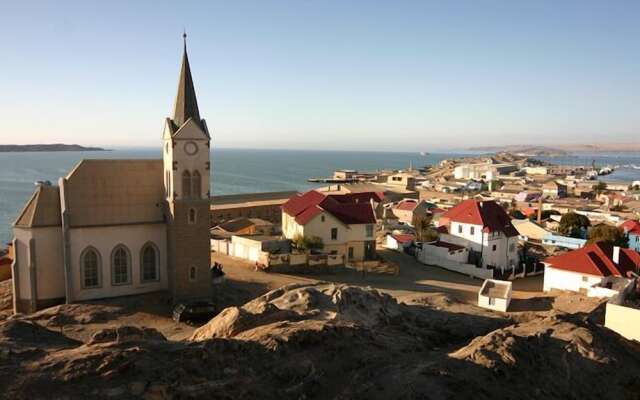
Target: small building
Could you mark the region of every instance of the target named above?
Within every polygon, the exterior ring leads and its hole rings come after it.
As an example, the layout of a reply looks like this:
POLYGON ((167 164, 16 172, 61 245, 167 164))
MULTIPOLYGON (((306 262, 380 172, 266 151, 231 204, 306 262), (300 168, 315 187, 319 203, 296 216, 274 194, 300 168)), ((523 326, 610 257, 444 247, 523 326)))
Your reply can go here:
POLYGON ((575 238, 552 233, 548 233, 547 235, 542 238, 542 245, 552 246, 575 250, 584 247, 586 244, 587 240, 582 238, 575 238))
POLYGON ((478 293, 478 306, 489 309, 504 312, 506 312, 510 303, 512 294, 512 282, 490 279, 486 279, 478 293))
POLYGON ((638 252, 640 252, 640 221, 636 220, 629 220, 621 224, 619 228, 622 230, 625 235, 627 235, 629 248, 638 252))
POLYGON ((542 195, 538 192, 526 191, 520 191, 514 198, 515 201, 520 202, 533 202, 538 200, 538 198, 542 195))
POLYGON ((294 191, 283 191, 279 192, 270 192, 215 196, 211 197, 210 212, 210 223, 212 227, 239 218, 259 218, 279 225, 281 222, 281 206, 298 192, 294 191))
POLYGON ((617 294, 610 298, 605 307, 605 327, 616 332, 630 340, 640 341, 640 294, 637 287, 637 280, 633 280, 617 294))
POLYGON ((223 223, 215 227, 212 231, 223 233, 228 233, 238 235, 251 235, 255 234, 266 235, 272 235, 274 228, 274 224, 268 221, 257 218, 250 218, 240 217, 223 223))
POLYGON ((582 293, 588 296, 601 296, 610 293, 599 288, 609 288, 621 278, 628 278, 630 273, 638 273, 640 268, 640 253, 604 243, 594 243, 577 250, 570 251, 566 253, 550 257, 543 261, 545 265, 544 282, 544 291, 549 291, 553 289, 566 290, 582 293))
POLYGON ((279 236, 259 235, 234 235, 231 239, 231 245, 229 251, 229 255, 248 260, 252 262, 265 262, 265 258, 270 254, 287 254, 291 253, 291 241, 287 239, 283 239, 279 236))
POLYGON ((404 189, 409 190, 415 190, 416 186, 416 179, 415 175, 408 173, 400 172, 387 177, 387 185, 399 186, 404 189))
POLYGON ((400 222, 413 226, 415 226, 420 219, 426 217, 429 208, 435 207, 434 205, 421 200, 409 199, 404 199, 391 207, 392 213, 397 217, 400 222))
POLYGON ((554 180, 550 180, 552 181, 545 182, 542 187, 542 194, 549 197, 554 198, 563 198, 567 196, 567 186, 554 180))
POLYGON ((515 219, 511 221, 517 231, 518 231, 519 239, 525 241, 532 241, 537 243, 541 243, 544 238, 551 233, 541 226, 527 219, 521 220, 515 219))
POLYGON ((399 234, 391 233, 386 235, 385 240, 385 247, 389 249, 398 250, 403 251, 414 243, 415 239, 415 235, 409 234, 399 234))

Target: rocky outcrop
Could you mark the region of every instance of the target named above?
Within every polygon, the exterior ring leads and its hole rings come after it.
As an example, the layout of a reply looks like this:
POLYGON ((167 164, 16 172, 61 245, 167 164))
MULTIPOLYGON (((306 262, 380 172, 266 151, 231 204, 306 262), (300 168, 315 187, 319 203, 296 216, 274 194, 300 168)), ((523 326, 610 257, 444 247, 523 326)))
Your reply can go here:
MULTIPOLYGON (((291 285, 272 291, 241 306, 228 308, 195 332, 191 339, 179 342, 167 340, 154 329, 123 326, 99 330, 85 343, 70 341, 61 333, 18 317, 0 325, 0 381, 0 398, 21 399, 64 398, 132 398, 165 399, 185 398, 336 399, 633 399, 639 398, 640 350, 637 343, 630 342, 597 324, 586 314, 567 314, 556 311, 526 314, 515 321, 502 315, 459 303, 450 297, 438 295, 413 299, 407 304, 399 303, 392 297, 372 289, 342 285, 320 283, 291 285)), ((75 320, 72 310, 62 307, 60 311, 75 320)), ((77 308, 76 313, 85 314, 87 309, 77 308)), ((41 318, 38 322, 46 324, 51 318, 41 318)))

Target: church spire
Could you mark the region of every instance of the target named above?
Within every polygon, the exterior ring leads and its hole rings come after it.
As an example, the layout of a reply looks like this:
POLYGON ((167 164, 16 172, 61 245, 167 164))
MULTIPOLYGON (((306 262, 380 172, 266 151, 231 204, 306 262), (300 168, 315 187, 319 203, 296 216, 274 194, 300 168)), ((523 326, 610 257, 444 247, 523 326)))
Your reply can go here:
POLYGON ((186 31, 183 35, 184 46, 182 62, 177 93, 176 97, 173 117, 173 121, 177 127, 182 126, 190 117, 199 125, 201 125, 201 121, 192 77, 189 64, 186 46, 186 31))

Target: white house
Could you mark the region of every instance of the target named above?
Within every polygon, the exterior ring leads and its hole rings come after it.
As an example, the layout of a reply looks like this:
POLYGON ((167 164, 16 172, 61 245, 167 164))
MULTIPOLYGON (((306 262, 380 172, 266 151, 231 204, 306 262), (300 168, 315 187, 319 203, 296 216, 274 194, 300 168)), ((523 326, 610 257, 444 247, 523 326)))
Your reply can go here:
POLYGON ((638 273, 640 266, 640 253, 608 244, 602 243, 595 243, 573 251, 550 257, 544 260, 545 267, 543 291, 549 291, 553 289, 575 291, 590 296, 610 296, 616 294, 610 290, 615 282, 623 278, 629 278, 632 272, 638 273))
POLYGON ((467 247, 470 251, 470 263, 477 264, 484 268, 491 267, 499 269, 503 272, 513 269, 519 263, 519 257, 517 249, 518 237, 518 232, 512 224, 510 218, 503 208, 493 201, 481 201, 470 199, 460 203, 443 214, 438 221, 439 226, 446 226, 449 234, 440 237, 444 241, 467 247))

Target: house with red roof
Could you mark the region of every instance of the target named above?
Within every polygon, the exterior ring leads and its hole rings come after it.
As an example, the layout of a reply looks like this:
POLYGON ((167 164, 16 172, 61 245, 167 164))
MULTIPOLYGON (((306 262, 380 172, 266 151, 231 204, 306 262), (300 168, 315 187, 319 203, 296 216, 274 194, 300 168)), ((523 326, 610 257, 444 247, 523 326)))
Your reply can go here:
POLYGON ((640 221, 636 220, 627 220, 619 226, 619 227, 628 238, 628 242, 629 248, 634 250, 640 253, 640 221))
POLYGON ((438 223, 441 232, 445 226, 448 233, 441 233, 441 240, 463 246, 469 249, 470 255, 470 262, 485 268, 490 267, 498 268, 504 272, 512 269, 519 263, 518 246, 518 232, 513 225, 509 216, 504 209, 493 200, 484 201, 470 199, 461 202, 440 216, 438 223))
POLYGON ((371 260, 376 258, 375 233, 376 218, 375 209, 383 201, 383 194, 374 192, 367 192, 343 194, 328 194, 312 190, 302 194, 297 194, 290 198, 282 207, 282 230, 285 237, 291 239, 298 237, 318 237, 322 240, 325 252, 344 256, 347 261, 354 261, 371 260))
POLYGON ((633 274, 640 272, 640 253, 630 249, 622 248, 601 242, 591 244, 579 249, 571 251, 545 259, 544 292, 554 289, 575 291, 590 295, 596 286, 603 287, 611 286, 616 280, 631 278, 633 274))
POLYGON ((420 218, 425 218, 430 208, 434 208, 435 205, 428 203, 423 200, 409 199, 404 199, 392 205, 391 210, 394 216, 401 222, 414 227, 420 218))

